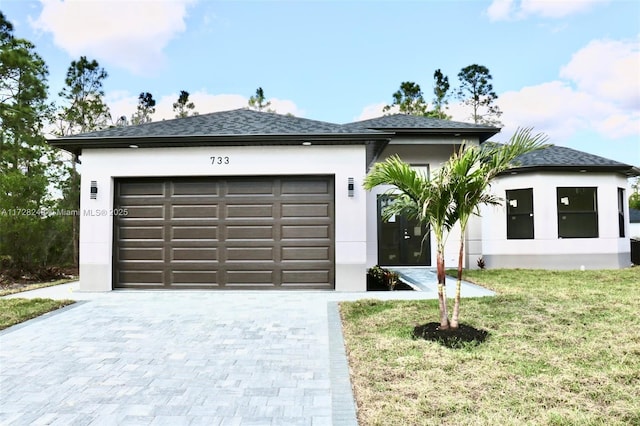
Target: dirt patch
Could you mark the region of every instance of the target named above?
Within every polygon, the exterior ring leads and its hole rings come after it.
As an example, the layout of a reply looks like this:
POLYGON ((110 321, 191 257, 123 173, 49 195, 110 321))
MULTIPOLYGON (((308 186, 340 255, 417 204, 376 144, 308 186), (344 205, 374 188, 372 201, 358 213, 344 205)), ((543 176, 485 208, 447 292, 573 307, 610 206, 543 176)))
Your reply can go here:
POLYGON ((73 267, 47 267, 36 270, 28 271, 12 268, 3 268, 0 272, 0 290, 9 290, 18 289, 29 286, 35 283, 42 283, 55 281, 65 279, 74 279, 78 277, 78 269, 73 267))
POLYGON ((416 326, 413 331, 413 337, 436 342, 448 348, 457 349, 470 346, 477 346, 486 340, 489 335, 488 331, 480 329, 464 324, 460 324, 458 329, 440 329, 440 324, 436 322, 432 322, 422 325, 416 326))

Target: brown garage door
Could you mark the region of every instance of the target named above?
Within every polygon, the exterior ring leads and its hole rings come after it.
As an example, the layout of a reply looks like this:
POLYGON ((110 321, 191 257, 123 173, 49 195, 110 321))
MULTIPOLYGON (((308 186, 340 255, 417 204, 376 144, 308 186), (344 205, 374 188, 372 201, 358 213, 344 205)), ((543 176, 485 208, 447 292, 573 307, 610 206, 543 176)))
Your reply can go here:
POLYGON ((334 289, 334 202, 333 177, 309 177, 198 178, 126 179, 116 181, 115 209, 126 209, 127 215, 114 215, 114 288, 173 288, 284 289, 334 289))

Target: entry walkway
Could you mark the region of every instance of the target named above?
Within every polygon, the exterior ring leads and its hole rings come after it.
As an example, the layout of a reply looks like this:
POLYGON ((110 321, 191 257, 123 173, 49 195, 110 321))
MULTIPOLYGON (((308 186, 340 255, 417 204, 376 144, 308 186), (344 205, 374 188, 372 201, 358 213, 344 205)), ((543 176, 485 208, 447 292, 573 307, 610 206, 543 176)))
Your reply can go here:
MULTIPOLYGON (((422 292, 426 292, 437 297, 437 276, 436 272, 433 268, 425 267, 387 267, 385 268, 398 273, 401 280, 418 290, 422 292)), ((463 280, 461 287, 461 297, 475 297, 494 296, 495 292, 463 280)), ((448 275, 446 278, 446 285, 447 297, 455 297, 455 286, 457 279, 448 275)))

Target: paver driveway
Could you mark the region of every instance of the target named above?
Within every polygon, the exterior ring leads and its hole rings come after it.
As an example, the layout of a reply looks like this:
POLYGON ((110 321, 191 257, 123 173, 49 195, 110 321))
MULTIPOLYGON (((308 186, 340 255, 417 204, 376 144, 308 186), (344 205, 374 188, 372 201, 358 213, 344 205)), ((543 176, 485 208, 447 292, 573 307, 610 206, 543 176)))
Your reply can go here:
MULTIPOLYGON (((193 291, 118 291, 106 293, 70 293, 70 287, 59 286, 34 292, 27 296, 86 299, 62 310, 0 332, 0 424, 119 425, 127 424, 180 425, 254 424, 261 425, 355 425, 356 420, 336 301, 366 298, 420 299, 436 297, 434 292, 377 292, 373 293, 193 291)), ((469 296, 484 295, 471 288, 469 296)))
POLYGON ((0 424, 168 424, 261 424, 354 424, 354 418, 346 365, 336 361, 343 371, 335 372, 332 390, 330 340, 340 336, 339 327, 329 336, 329 317, 336 317, 335 305, 326 303, 329 293, 313 292, 272 293, 248 292, 112 292, 19 327, 7 330, 0 335, 0 424))

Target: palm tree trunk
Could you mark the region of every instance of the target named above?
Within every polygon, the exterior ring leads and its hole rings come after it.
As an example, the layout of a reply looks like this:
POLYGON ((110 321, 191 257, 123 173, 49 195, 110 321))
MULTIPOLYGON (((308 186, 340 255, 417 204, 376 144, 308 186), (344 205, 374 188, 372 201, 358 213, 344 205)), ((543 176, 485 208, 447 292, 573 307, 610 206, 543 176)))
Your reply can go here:
POLYGON ((453 312, 451 322, 451 328, 456 330, 459 326, 459 316, 460 306, 461 290, 461 286, 463 267, 464 238, 464 232, 462 232, 460 243, 458 263, 457 279, 456 286, 456 290, 454 302, 453 312))
POLYGON ((448 315, 446 293, 446 278, 445 273, 444 248, 439 247, 437 251, 437 269, 438 291, 440 318, 440 329, 444 330, 450 328, 448 315))

